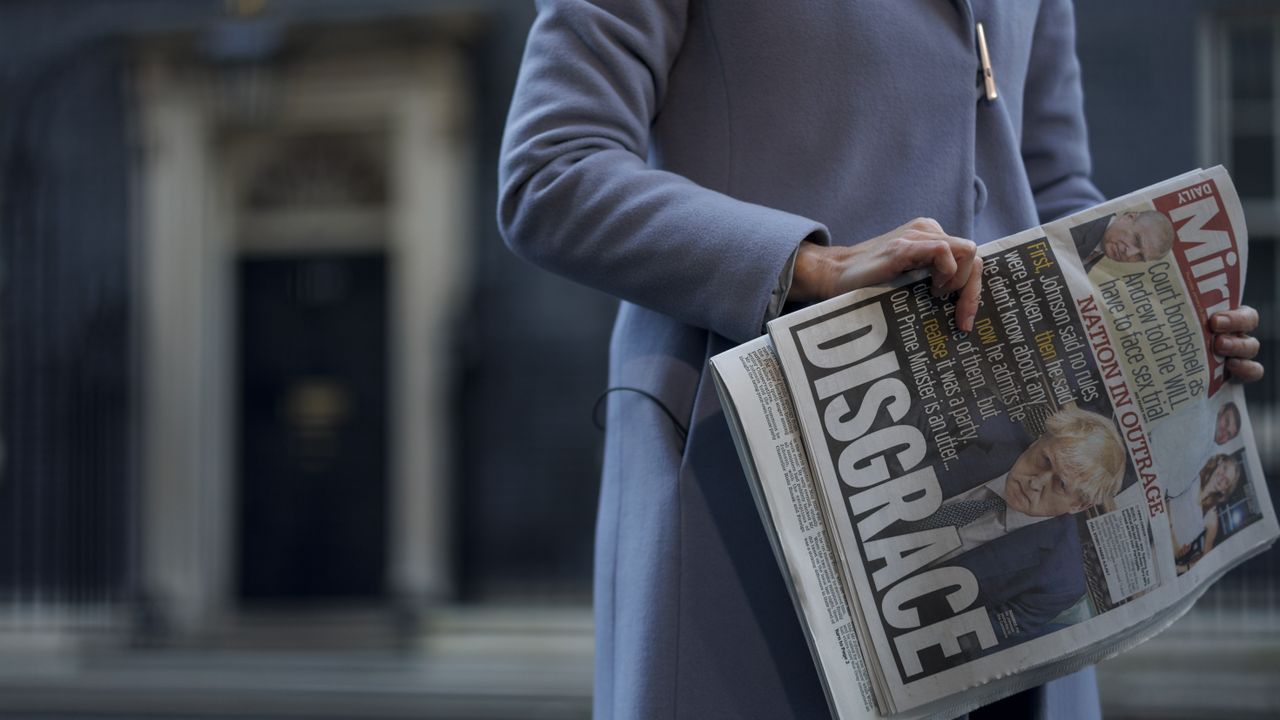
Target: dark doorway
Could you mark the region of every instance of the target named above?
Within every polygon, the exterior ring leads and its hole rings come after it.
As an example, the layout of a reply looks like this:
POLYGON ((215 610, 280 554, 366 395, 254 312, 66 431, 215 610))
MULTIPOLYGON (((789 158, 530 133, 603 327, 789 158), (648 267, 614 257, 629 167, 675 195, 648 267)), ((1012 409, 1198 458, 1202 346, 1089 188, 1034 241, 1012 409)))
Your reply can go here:
POLYGON ((238 577, 241 600, 369 600, 383 596, 387 529, 386 264, 384 256, 367 254, 243 259, 239 264, 239 370, 240 376, 238 577))

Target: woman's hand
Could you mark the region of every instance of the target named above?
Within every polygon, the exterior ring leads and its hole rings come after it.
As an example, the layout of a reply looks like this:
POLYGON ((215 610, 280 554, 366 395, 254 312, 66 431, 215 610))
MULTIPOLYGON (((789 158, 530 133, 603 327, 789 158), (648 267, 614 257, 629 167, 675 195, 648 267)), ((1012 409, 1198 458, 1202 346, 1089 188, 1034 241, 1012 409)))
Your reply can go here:
POLYGON ((1260 345, 1258 340, 1249 334, 1257 329, 1259 322, 1259 316, 1256 310, 1248 306, 1241 307, 1217 313, 1212 316, 1210 327, 1214 334, 1214 351, 1226 358, 1226 368, 1232 379, 1244 382, 1254 382, 1263 377, 1265 369, 1262 364, 1254 360, 1258 353, 1260 345))
POLYGON ((959 291, 960 295, 956 302, 956 323, 960 330, 971 332, 979 303, 982 277, 982 262, 972 241, 948 236, 936 221, 926 218, 918 218, 885 234, 850 247, 836 246, 826 247, 806 242, 801 243, 797 256, 789 300, 804 301, 819 301, 859 288, 885 283, 904 273, 921 268, 932 268, 933 295, 943 297, 959 291))

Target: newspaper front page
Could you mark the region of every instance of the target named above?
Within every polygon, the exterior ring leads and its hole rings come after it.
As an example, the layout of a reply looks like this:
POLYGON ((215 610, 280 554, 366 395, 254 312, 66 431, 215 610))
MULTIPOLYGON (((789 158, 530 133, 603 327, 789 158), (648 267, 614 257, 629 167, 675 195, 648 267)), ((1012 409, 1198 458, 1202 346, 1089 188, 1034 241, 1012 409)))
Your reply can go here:
MULTIPOLYGON (((855 605, 850 602, 818 498, 818 492, 776 353, 767 335, 714 357, 710 365, 746 474, 780 567, 790 581, 788 585, 834 716, 846 720, 878 720, 888 716, 880 711, 865 648, 860 642, 855 605)), ((987 692, 954 697, 893 715, 898 720, 944 720, 1043 681, 1039 679, 1008 678, 987 692)))
MULTIPOLYGON (((822 575, 833 562, 846 595, 838 600, 828 577, 794 583, 817 597, 798 600, 830 690, 888 716, 1003 693, 1095 660, 1166 626, 1210 580, 1275 540, 1277 529, 1241 392, 1211 350, 1206 318, 1241 301, 1247 256, 1243 215, 1225 170, 1193 172, 1056 222, 983 246, 983 300, 973 333, 958 332, 951 301, 933 297, 924 274, 908 276, 891 286, 860 290, 778 319, 769 328, 804 442, 784 440, 775 451, 782 466, 811 470, 821 521, 807 519, 799 501, 780 513, 814 532, 805 571, 822 575), (837 655, 848 659, 848 682, 837 689, 829 671, 837 655), (821 628, 812 623, 824 611, 831 617, 821 628)), ((758 491, 767 497, 772 482, 761 472, 758 491)), ((740 447, 755 444, 742 423, 740 447)))

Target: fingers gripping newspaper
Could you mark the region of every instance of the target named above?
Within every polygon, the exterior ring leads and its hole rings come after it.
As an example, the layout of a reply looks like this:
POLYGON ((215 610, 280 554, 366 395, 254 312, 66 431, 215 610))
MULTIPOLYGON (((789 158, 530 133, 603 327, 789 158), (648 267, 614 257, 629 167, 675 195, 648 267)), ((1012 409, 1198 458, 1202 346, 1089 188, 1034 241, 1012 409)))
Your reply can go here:
POLYGON ((768 325, 770 334, 713 358, 712 369, 743 464, 804 627, 834 714, 841 718, 946 718, 1084 667, 1142 642, 1174 622, 1224 572, 1270 545, 1279 534, 1240 387, 1226 381, 1224 361, 1213 353, 1207 317, 1240 304, 1248 257, 1242 209, 1226 171, 1218 167, 1186 174, 1068 217, 982 246, 984 294, 973 332, 958 332, 950 300, 932 297, 929 277, 920 271, 887 286, 859 290, 779 318, 768 325))

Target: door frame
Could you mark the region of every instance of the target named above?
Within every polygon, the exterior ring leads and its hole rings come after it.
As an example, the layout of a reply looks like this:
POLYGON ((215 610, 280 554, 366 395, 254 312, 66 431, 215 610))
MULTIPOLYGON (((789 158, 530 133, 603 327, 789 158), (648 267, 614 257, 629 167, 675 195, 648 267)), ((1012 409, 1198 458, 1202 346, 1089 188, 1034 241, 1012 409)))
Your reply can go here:
MULTIPOLYGON (((238 253, 234 153, 219 153, 219 143, 232 122, 220 104, 218 70, 195 62, 171 43, 156 42, 140 47, 135 68, 139 134, 136 278, 141 305, 140 384, 142 485, 138 557, 142 598, 177 637, 210 633, 234 620, 234 588, 235 394, 234 261, 238 253)), ((379 130, 386 136, 388 199, 384 218, 388 272, 389 441, 387 591, 400 607, 421 608, 452 596, 451 426, 448 409, 449 334, 470 277, 468 100, 463 63, 456 50, 440 43, 378 49, 321 51, 291 62, 276 75, 270 128, 277 132, 379 130)))

